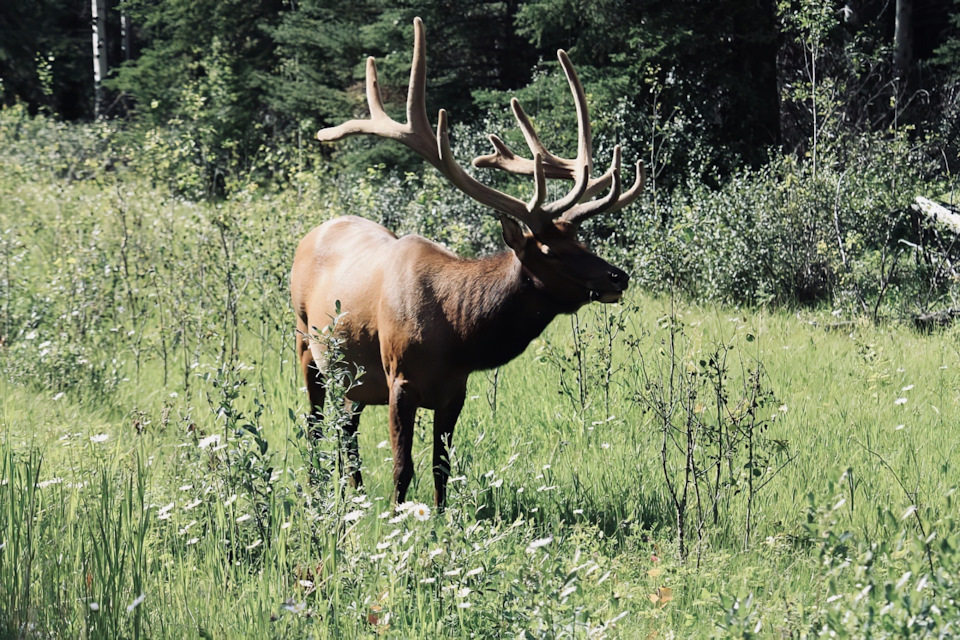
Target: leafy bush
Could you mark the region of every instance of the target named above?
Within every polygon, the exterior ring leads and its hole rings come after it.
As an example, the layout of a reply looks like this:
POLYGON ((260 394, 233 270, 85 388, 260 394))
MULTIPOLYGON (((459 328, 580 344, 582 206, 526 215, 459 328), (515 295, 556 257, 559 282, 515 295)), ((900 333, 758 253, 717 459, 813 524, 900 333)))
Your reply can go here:
POLYGON ((856 147, 823 163, 816 175, 810 165, 783 154, 759 169, 738 171, 717 190, 692 179, 665 198, 666 204, 660 204, 661 220, 635 215, 625 218, 635 242, 634 258, 641 282, 654 288, 678 286, 693 298, 752 304, 803 304, 827 302, 837 307, 878 315, 879 307, 925 286, 929 275, 920 263, 898 262, 906 250, 900 239, 916 239, 917 228, 910 206, 915 195, 923 192, 931 166, 923 154, 900 136, 891 140, 864 138, 856 147))

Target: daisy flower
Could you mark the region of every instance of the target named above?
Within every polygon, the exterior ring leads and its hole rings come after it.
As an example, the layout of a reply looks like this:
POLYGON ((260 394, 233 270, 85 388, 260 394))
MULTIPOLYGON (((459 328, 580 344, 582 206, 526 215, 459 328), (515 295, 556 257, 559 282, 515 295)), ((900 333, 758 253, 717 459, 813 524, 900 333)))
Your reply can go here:
POLYGON ((429 520, 431 513, 430 508, 426 504, 420 503, 415 503, 410 509, 415 519, 422 522, 429 520))

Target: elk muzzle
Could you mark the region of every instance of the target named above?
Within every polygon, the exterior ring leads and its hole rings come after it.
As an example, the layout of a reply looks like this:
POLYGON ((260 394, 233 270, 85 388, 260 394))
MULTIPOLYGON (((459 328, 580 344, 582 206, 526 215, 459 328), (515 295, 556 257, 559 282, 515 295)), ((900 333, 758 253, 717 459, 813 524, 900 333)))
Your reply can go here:
POLYGON ((591 287, 590 294, 591 301, 606 303, 614 303, 619 301, 623 297, 623 292, 627 290, 629 282, 629 275, 622 270, 611 265, 606 277, 606 281, 603 285, 591 287))

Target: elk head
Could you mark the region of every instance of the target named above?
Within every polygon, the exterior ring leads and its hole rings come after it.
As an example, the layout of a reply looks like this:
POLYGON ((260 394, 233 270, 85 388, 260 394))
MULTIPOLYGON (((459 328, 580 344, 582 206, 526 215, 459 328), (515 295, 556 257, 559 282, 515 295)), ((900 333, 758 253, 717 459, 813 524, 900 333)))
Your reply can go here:
POLYGON ((366 94, 371 118, 350 120, 340 125, 318 131, 319 141, 334 141, 350 135, 369 134, 399 141, 423 157, 442 173, 450 183, 472 198, 496 211, 502 226, 504 240, 516 255, 532 285, 554 300, 563 311, 572 311, 591 301, 607 303, 619 301, 628 284, 627 274, 589 251, 578 239, 578 230, 583 221, 593 216, 622 209, 639 197, 644 185, 643 161, 636 162, 636 178, 628 190, 621 191, 621 147, 615 146, 609 171, 592 178, 592 137, 585 93, 566 52, 558 50, 558 58, 573 95, 578 121, 578 147, 576 158, 559 157, 548 151, 535 131, 530 120, 516 99, 511 99, 511 108, 533 158, 518 157, 497 135, 489 135, 495 153, 473 159, 473 166, 480 168, 496 168, 515 174, 533 176, 534 192, 528 203, 481 183, 466 172, 454 158, 450 147, 447 112, 440 109, 436 131, 431 128, 425 106, 426 62, 424 27, 420 18, 414 18, 415 41, 407 101, 407 122, 402 124, 391 119, 383 108, 374 58, 368 58, 366 68, 366 94), (546 179, 572 180, 572 186, 563 197, 547 203, 546 179))

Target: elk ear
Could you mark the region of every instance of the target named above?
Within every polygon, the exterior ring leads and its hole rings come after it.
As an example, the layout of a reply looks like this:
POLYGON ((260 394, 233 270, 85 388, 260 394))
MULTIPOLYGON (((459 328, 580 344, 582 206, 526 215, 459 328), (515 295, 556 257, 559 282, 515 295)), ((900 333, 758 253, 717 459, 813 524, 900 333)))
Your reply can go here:
POLYGON ((519 253, 524 247, 526 243, 526 238, 522 228, 513 218, 504 215, 499 216, 502 227, 504 241, 515 253, 519 253))

